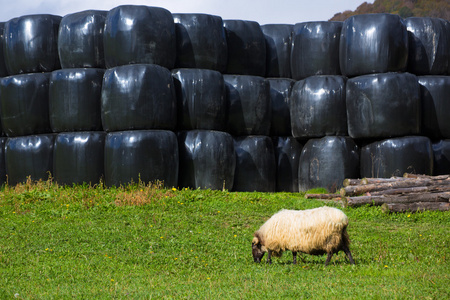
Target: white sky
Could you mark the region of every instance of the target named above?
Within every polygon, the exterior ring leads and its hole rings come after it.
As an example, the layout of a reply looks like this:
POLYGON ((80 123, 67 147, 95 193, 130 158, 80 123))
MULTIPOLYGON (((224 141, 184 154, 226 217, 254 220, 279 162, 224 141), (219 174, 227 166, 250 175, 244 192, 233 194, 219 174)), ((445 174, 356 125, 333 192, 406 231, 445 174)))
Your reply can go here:
MULTIPOLYGON (((163 7, 173 13, 205 13, 219 16, 225 19, 236 19, 258 21, 260 25, 278 23, 292 24, 309 21, 325 21, 331 18, 336 13, 348 10, 355 10, 364 0, 165 0, 60 0, 0 0, 0 22, 5 22, 16 17, 33 14, 52 14, 61 16, 89 9, 108 10, 120 5, 129 4, 163 7)), ((370 4, 375 0, 365 0, 370 4)))

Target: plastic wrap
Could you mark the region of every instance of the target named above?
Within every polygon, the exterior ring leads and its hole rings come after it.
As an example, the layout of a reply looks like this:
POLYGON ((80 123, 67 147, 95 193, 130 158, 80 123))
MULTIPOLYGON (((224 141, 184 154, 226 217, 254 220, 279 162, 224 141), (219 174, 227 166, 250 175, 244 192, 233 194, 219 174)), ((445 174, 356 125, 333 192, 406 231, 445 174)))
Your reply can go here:
POLYGON ((375 142, 362 147, 361 154, 361 177, 374 177, 387 178, 393 176, 402 176, 406 172, 410 173, 432 175, 433 173, 433 152, 430 139, 426 137, 418 136, 406 136, 408 137, 393 138, 375 142))
POLYGON ((305 22, 295 24, 293 30, 291 60, 291 66, 292 78, 297 80, 316 75, 340 75, 339 54, 339 48, 340 36, 343 22, 305 22))
POLYGON ((450 140, 446 139, 447 140, 440 140, 433 143, 432 145, 434 161, 433 168, 433 175, 445 175, 450 174, 450 140))
POLYGON ((271 139, 266 136, 247 136, 245 137, 236 137, 234 140, 234 144, 236 156, 236 165, 233 189, 234 191, 249 192, 257 191, 260 192, 275 192, 276 188, 276 167, 274 147, 271 139))
POLYGON ((303 148, 301 153, 299 165, 299 191, 305 191, 314 188, 326 188, 329 192, 334 192, 341 187, 345 178, 359 178, 359 148, 351 138, 339 136, 328 136, 320 139, 310 139, 303 148))
POLYGON ((0 79, 1 111, 0 110, 3 130, 8 137, 28 135, 51 132, 49 120, 49 83, 50 73, 35 73, 31 74, 16 75, 5 77, 0 79))
POLYGON ((104 175, 104 160, 105 132, 69 132, 58 134, 55 139, 53 157, 53 174, 55 181, 59 184, 64 185, 81 184, 85 183, 92 184, 97 184, 104 175))
POLYGON ((389 14, 364 14, 350 17, 344 21, 341 33, 339 50, 340 66, 342 74, 349 77, 374 73, 397 72, 405 71, 407 66, 408 54, 408 35, 406 27, 402 18, 397 15, 389 14))
POLYGON ((157 65, 149 64, 137 64, 117 67, 106 70, 102 87, 101 106, 102 120, 102 124, 105 131, 115 131, 137 129, 167 129, 171 130, 175 128, 177 119, 176 95, 171 72, 165 68, 157 65))
POLYGON ((259 23, 253 21, 237 20, 223 20, 227 40, 228 58, 227 67, 225 73, 230 74, 249 75, 260 76, 264 77, 266 73, 266 40, 259 23))
POLYGON ((268 136, 270 134, 271 118, 271 109, 270 86, 269 82, 262 77, 245 75, 224 75, 227 93, 227 97, 229 102, 228 117, 228 132, 235 136, 246 135, 264 135, 268 136))
POLYGON ((295 138, 291 137, 272 137, 275 153, 276 165, 277 169, 276 184, 276 192, 298 192, 299 188, 298 175, 299 161, 303 145, 296 140, 295 138))
POLYGON ((176 65, 177 68, 192 68, 209 69, 224 72, 226 68, 227 60, 227 45, 223 21, 221 17, 207 14, 173 14, 176 32, 176 50, 177 54, 176 65))
POLYGON ((61 16, 47 15, 32 15, 24 16, 12 19, 5 23, 4 32, 4 43, 3 47, 6 67, 10 75, 39 72, 50 72, 60 68, 59 58, 57 44, 59 23, 60 24, 61 16))
POLYGON ((260 27, 265 36, 266 42, 266 77, 272 77, 291 78, 291 68, 290 63, 291 55, 292 35, 293 25, 287 24, 267 24, 260 27))
POLYGON ((5 153, 5 147, 7 139, 6 137, 0 137, 0 185, 2 185, 6 182, 7 178, 6 168, 5 153))
POLYGON ((3 77, 8 76, 8 71, 5 63, 4 50, 3 51, 4 43, 4 28, 5 24, 4 22, 0 22, 0 77, 3 77))
POLYGON ((176 69, 172 70, 177 98, 178 128, 183 130, 204 129, 223 131, 226 129, 227 111, 227 104, 225 84, 222 74, 216 71, 203 69, 176 69))
POLYGON ((321 137, 327 135, 347 135, 347 125, 345 92, 345 80, 342 76, 332 75, 324 75, 320 76, 312 76, 296 82, 293 87, 290 98, 290 106, 292 135, 297 138, 321 137))
POLYGON ((19 137, 8 138, 5 147, 5 155, 6 169, 8 177, 8 184, 12 186, 26 181, 28 176, 32 180, 47 180, 53 173, 53 151, 55 136, 55 134, 46 134, 42 135, 34 135, 19 137))
POLYGON ((407 27, 409 38, 408 72, 409 72, 419 75, 445 75, 447 72, 450 59, 450 39, 448 38, 449 34, 446 27, 445 20, 436 18, 426 17, 413 17, 405 19, 405 23, 407 27))
POLYGON ((107 186, 117 186, 141 182, 146 183, 159 181, 163 182, 165 187, 176 187, 178 182, 179 162, 179 157, 177 137, 172 131, 158 130, 134 130, 108 133, 105 142, 105 181, 107 186))
POLYGON ((434 139, 445 139, 450 138, 450 120, 449 116, 450 106, 450 76, 418 76, 421 91, 422 105, 422 114, 423 134, 434 139))
POLYGON ((104 54, 106 67, 109 68, 121 65, 145 63, 143 64, 156 64, 171 69, 174 67, 176 58, 176 40, 174 20, 171 14, 168 10, 157 7, 130 5, 123 5, 112 9, 107 14, 104 32, 104 54))
POLYGON ((346 86, 346 98, 348 129, 349 135, 353 138, 386 138, 390 137, 421 134, 421 107, 420 88, 416 76, 409 73, 385 73, 383 74, 375 74, 356 77, 348 80, 346 86))
POLYGON ((102 131, 101 114, 101 94, 104 71, 103 69, 87 68, 77 68, 73 69, 64 69, 51 72, 49 91, 49 112, 50 124, 53 132, 76 131, 102 131))
POLYGON ((270 133, 270 136, 291 136, 290 104, 290 94, 295 81, 290 79, 284 78, 269 78, 265 79, 270 83, 270 93, 272 113, 270 133))
POLYGON ((180 187, 187 187, 195 189, 199 188, 206 189, 220 190, 224 189, 231 190, 233 186, 236 161, 234 147, 233 139, 231 135, 225 132, 200 130, 180 132, 178 136, 180 166, 179 164, 179 179, 178 183, 180 187))
POLYGON ((105 68, 105 63, 103 45, 103 34, 107 11, 92 10, 88 10, 67 15, 62 18, 58 33, 58 51, 62 68, 105 68))

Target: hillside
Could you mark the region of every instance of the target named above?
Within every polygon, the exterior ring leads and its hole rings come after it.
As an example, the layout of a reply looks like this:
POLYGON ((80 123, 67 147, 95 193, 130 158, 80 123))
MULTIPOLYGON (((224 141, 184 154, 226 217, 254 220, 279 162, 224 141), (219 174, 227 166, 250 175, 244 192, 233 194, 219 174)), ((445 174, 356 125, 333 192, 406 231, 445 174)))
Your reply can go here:
POLYGON ((377 0, 372 4, 365 2, 360 5, 355 11, 345 11, 334 15, 329 21, 343 21, 349 17, 355 15, 371 13, 388 13, 397 14, 404 18, 411 17, 436 17, 448 20, 450 20, 450 0, 377 0))

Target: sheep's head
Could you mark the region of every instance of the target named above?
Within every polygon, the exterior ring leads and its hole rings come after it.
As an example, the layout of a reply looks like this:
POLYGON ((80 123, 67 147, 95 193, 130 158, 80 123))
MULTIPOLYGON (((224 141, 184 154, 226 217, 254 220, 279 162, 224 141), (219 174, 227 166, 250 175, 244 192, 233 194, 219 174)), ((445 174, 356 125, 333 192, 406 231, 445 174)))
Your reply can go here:
POLYGON ((252 253, 254 261, 260 263, 265 253, 262 248, 262 245, 258 237, 255 236, 252 241, 252 253))

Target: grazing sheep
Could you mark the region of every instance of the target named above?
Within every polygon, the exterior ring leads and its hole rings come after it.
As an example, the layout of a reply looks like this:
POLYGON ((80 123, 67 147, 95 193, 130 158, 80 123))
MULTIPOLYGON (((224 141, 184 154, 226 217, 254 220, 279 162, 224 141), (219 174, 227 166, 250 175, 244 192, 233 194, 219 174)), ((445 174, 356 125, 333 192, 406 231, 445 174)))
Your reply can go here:
POLYGON ((282 210, 275 214, 256 231, 252 243, 252 253, 255 262, 260 262, 265 253, 268 252, 267 262, 271 264, 271 256, 281 257, 283 251, 290 250, 293 254, 293 263, 296 264, 296 257, 298 252, 314 255, 320 255, 327 254, 325 266, 329 263, 333 254, 343 250, 348 257, 351 264, 355 264, 348 247, 350 242, 346 228, 348 224, 348 218, 341 210, 325 206, 318 208, 306 210, 282 210))

